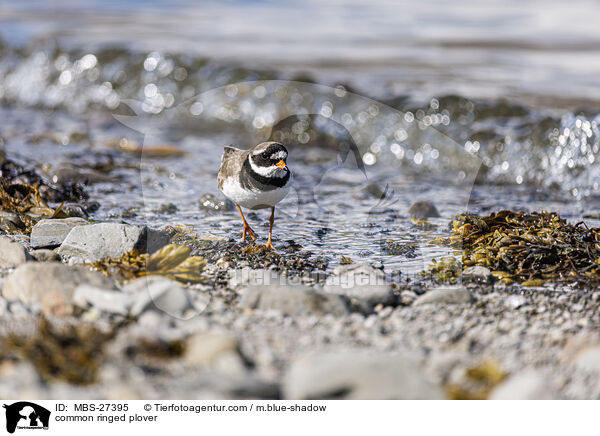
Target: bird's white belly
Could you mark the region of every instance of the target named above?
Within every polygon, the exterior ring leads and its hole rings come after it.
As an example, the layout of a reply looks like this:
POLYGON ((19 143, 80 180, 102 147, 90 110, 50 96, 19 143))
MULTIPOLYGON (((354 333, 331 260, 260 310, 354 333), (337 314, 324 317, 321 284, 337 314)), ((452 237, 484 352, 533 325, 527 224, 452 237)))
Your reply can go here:
POLYGON ((241 206, 250 209, 260 209, 274 206, 282 200, 288 194, 290 182, 288 182, 286 186, 268 191, 256 191, 243 189, 235 178, 230 178, 225 180, 222 187, 222 192, 231 200, 241 206))

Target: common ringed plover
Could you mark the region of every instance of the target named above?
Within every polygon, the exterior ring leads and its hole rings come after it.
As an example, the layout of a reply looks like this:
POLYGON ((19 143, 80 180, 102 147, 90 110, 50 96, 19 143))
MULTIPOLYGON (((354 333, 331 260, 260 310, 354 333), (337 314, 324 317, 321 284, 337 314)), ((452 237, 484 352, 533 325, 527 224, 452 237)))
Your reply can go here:
POLYGON ((254 241, 257 235, 249 226, 239 206, 254 210, 266 208, 271 208, 269 236, 266 248, 274 249, 271 238, 274 219, 275 205, 281 201, 287 194, 292 180, 292 174, 286 164, 288 153, 286 149, 282 144, 275 142, 264 142, 247 151, 229 146, 225 147, 218 173, 218 187, 225 195, 235 203, 243 221, 243 238, 245 242, 247 233, 254 241))

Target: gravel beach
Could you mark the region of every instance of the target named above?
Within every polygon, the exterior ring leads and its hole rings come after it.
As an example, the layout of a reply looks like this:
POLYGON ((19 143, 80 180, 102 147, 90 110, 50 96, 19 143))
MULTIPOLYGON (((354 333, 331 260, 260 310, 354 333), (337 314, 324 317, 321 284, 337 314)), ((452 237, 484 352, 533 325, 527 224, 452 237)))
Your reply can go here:
MULTIPOLYGON (((141 399, 160 398, 278 398, 301 399, 350 398, 398 398, 583 399, 600 398, 600 301, 597 292, 473 283, 473 271, 467 273, 463 284, 443 286, 389 282, 384 272, 366 263, 339 267, 320 280, 307 272, 290 279, 292 268, 251 269, 225 265, 223 259, 205 266, 206 274, 219 279, 211 284, 183 286, 170 279, 150 276, 124 284, 117 279, 69 262, 81 252, 64 257, 74 238, 86 235, 80 243, 89 245, 110 243, 111 249, 126 253, 139 233, 118 231, 122 238, 118 243, 106 233, 107 223, 100 239, 91 228, 99 224, 77 225, 62 243, 63 261, 34 261, 28 241, 13 242, 5 235, 0 241, 11 250, 3 250, 2 295, 0 299, 1 336, 5 343, 0 362, 0 397, 141 399), (93 371, 82 380, 72 375, 67 363, 33 350, 27 341, 40 341, 52 353, 52 342, 69 335, 68 327, 81 330, 79 341, 70 344, 93 362, 93 371), (85 341, 99 341, 98 349, 86 351, 85 341)), ((487 281, 488 270, 480 267, 475 278, 487 281)))

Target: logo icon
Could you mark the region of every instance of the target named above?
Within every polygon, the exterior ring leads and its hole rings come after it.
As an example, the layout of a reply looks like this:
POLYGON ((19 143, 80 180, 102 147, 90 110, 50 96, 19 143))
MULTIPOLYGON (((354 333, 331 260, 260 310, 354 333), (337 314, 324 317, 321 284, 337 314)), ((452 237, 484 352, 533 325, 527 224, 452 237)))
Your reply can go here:
POLYGON ((16 429, 48 429, 51 412, 43 407, 31 402, 21 401, 8 405, 2 405, 6 410, 6 428, 9 433, 14 433, 16 429))

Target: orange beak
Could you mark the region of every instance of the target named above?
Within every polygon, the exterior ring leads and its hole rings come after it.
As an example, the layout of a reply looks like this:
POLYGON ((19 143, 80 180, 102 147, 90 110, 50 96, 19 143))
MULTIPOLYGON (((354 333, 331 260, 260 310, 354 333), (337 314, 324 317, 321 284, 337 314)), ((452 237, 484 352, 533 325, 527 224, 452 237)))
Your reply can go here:
POLYGON ((276 166, 280 169, 285 169, 286 167, 286 163, 282 160, 280 160, 280 161, 276 163, 276 166))

